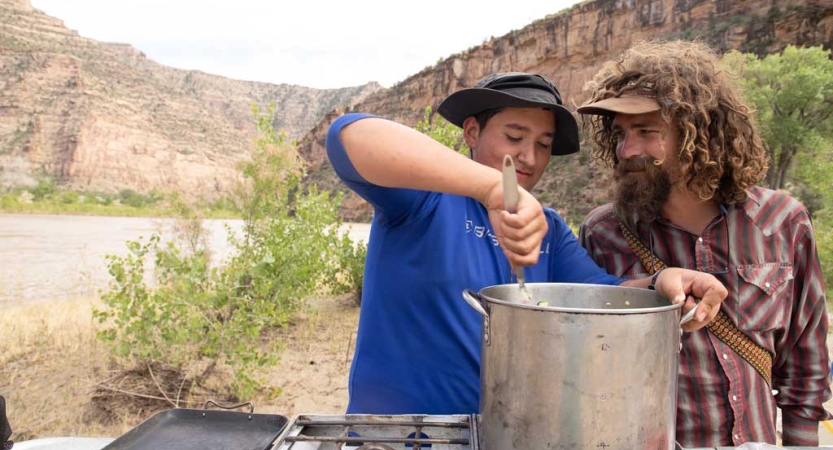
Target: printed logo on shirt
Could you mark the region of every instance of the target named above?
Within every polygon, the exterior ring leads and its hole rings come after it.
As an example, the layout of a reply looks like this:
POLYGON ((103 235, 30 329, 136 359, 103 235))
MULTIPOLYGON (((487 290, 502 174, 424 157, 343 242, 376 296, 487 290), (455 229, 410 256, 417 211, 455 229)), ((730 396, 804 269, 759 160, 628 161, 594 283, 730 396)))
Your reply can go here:
POLYGON ((467 235, 473 231, 475 236, 480 239, 485 238, 490 240, 494 246, 500 246, 496 236, 492 232, 490 229, 484 226, 474 226, 472 220, 466 220, 465 226, 467 235))
POLYGON ((486 229, 486 228, 482 226, 479 226, 475 227, 475 234, 478 238, 482 238, 486 229))

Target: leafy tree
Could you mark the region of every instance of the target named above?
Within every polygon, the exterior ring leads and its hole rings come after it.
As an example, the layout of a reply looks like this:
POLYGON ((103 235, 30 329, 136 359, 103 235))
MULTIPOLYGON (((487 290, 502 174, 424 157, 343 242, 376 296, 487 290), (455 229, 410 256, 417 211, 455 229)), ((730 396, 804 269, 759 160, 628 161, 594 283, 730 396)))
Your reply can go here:
MULTIPOLYGON (((769 55, 761 59, 749 53, 741 57, 736 53, 727 56, 726 61, 737 69, 742 67, 743 73, 741 80, 747 99, 754 104, 758 112, 757 120, 764 140, 770 153, 772 164, 766 180, 767 186, 774 189, 785 188, 792 175, 801 182, 818 186, 819 182, 829 178, 830 152, 833 147, 833 63, 828 52, 819 47, 803 48, 787 46, 782 53, 769 55)), ((825 188, 829 189, 829 181, 825 188)))
POLYGON ((430 106, 425 108, 422 120, 417 123, 414 128, 418 131, 429 136, 444 145, 466 156, 470 156, 470 151, 462 137, 462 130, 449 122, 441 116, 437 114, 432 122, 432 110, 430 106))

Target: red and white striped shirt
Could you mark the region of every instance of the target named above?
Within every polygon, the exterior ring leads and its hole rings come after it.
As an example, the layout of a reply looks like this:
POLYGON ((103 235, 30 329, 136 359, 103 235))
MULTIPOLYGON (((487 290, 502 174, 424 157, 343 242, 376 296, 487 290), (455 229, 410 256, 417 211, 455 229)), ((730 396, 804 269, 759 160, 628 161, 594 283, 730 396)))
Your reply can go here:
MULTIPOLYGON (((712 273, 727 287, 729 294, 721 308, 746 335, 773 355, 772 388, 753 367, 705 328, 684 335, 679 370, 677 408, 677 442, 686 447, 736 446, 746 442, 776 442, 776 404, 782 411, 784 445, 818 445, 818 421, 832 418, 822 405, 832 395, 827 381, 830 368, 826 341, 828 326, 823 281, 811 221, 806 208, 784 193, 761 188, 752 188, 745 202, 727 208, 709 224, 700 236, 695 236, 661 217, 650 223, 638 222, 635 232, 666 265, 712 273)), ((643 278, 649 275, 621 233, 611 205, 605 205, 591 212, 581 226, 580 239, 592 258, 611 273, 624 278, 643 278)))

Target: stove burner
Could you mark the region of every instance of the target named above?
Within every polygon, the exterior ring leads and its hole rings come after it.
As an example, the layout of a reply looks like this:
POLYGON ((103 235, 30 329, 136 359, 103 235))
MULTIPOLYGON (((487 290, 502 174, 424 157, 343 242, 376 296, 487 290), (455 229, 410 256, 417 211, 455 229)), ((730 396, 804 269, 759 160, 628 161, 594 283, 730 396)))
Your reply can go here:
POLYGON ((285 429, 272 450, 461 450, 478 450, 477 439, 471 436, 477 436, 475 416, 471 415, 300 415, 285 429))

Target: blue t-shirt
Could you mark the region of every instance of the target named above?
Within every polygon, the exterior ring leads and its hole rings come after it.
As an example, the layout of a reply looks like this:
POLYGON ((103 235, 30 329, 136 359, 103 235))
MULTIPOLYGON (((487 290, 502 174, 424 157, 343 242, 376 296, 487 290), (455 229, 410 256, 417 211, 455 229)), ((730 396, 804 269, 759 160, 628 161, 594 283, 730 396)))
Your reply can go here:
MULTIPOLYGON (((353 122, 371 116, 366 114, 347 114, 337 119, 330 127, 326 141, 327 153, 336 173, 346 184, 374 207, 364 278, 364 286, 355 352, 350 375, 348 413, 379 414, 469 414, 478 412, 479 400, 481 336, 482 317, 466 303, 461 294, 465 288, 478 292, 483 287, 513 282, 510 266, 493 234, 486 210, 478 201, 466 197, 418 190, 383 187, 371 184, 360 176, 349 159, 339 138, 341 129, 353 122)), ((539 263, 525 269, 526 282, 575 282, 617 285, 621 280, 605 273, 586 253, 571 230, 553 209, 545 208, 549 231, 543 241, 539 263)))

